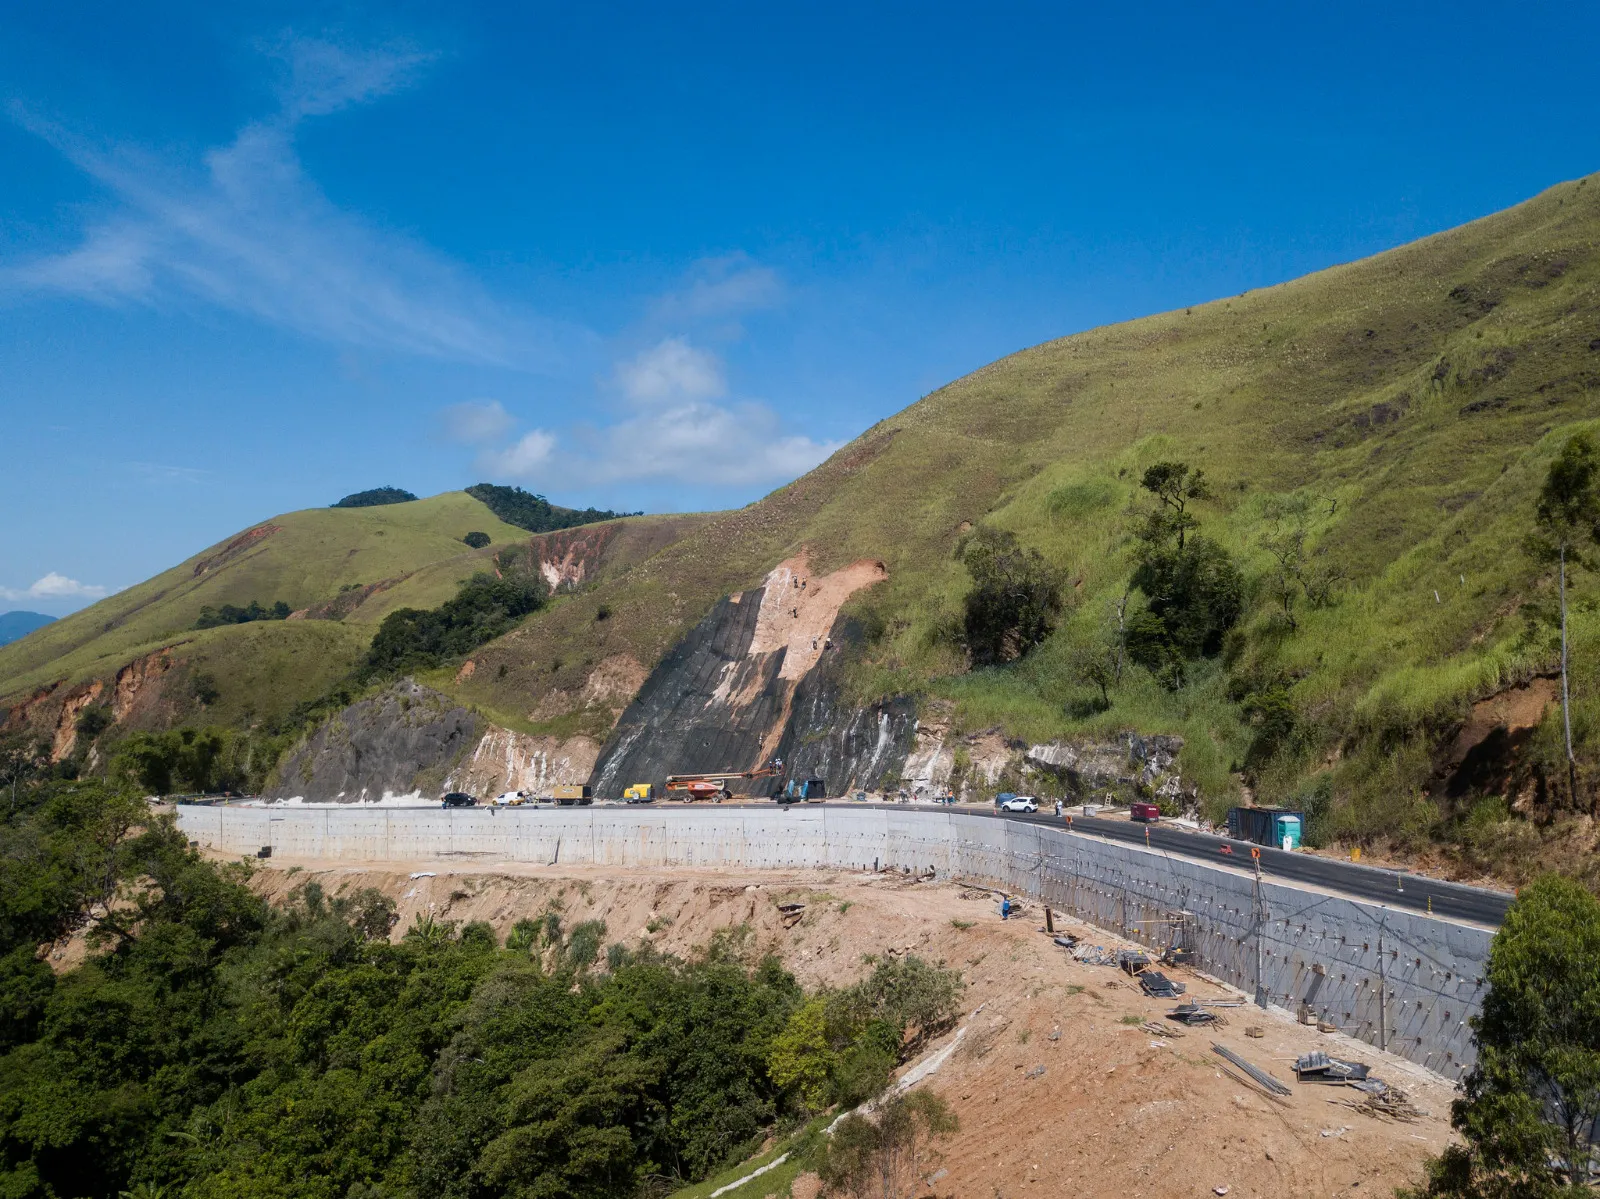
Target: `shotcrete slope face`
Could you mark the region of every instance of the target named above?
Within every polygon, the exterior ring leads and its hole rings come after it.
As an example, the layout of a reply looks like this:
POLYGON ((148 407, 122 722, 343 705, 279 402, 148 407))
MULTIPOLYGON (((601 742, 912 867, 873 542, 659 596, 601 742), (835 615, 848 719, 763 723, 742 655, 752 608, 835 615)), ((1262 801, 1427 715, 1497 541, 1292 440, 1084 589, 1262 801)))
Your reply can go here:
MULTIPOLYGON (((801 685, 818 673, 835 644, 841 606, 854 594, 887 578, 883 563, 864 559, 824 575, 813 574, 804 552, 773 567, 759 588, 726 596, 657 667, 621 718, 596 767, 593 784, 598 795, 612 796, 637 781, 661 784, 669 774, 752 769, 777 754, 790 727, 801 685)), ((767 779, 732 786, 737 793, 767 794, 774 784, 767 779)))

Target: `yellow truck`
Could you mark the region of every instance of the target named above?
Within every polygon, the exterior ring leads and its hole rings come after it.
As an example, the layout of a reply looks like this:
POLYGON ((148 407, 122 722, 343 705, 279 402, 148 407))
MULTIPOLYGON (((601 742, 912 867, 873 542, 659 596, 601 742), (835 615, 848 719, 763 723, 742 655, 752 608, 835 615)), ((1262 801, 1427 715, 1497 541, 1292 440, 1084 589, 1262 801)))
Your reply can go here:
POLYGON ((559 805, 587 805, 592 803, 592 793, 589 785, 556 785, 552 791, 552 799, 559 805))
POLYGON ((624 802, 631 804, 640 803, 650 803, 656 798, 654 786, 650 783, 636 783, 626 788, 623 793, 624 802))

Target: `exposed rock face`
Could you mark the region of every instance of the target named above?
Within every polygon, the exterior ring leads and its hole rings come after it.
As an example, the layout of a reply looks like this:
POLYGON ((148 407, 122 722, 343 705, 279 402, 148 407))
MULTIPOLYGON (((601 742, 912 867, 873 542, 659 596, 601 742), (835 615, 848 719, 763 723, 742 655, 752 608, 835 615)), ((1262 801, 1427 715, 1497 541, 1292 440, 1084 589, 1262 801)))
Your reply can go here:
POLYGON ((52 763, 61 762, 71 755, 76 745, 77 735, 76 722, 81 713, 97 699, 104 689, 104 683, 95 679, 87 688, 69 697, 64 701, 53 736, 50 758, 52 763))
POLYGON ((548 795, 555 785, 587 782, 600 752, 600 744, 590 737, 578 736, 563 740, 552 737, 536 737, 491 725, 468 757, 461 760, 445 779, 444 789, 465 791, 479 797, 487 797, 511 790, 526 790, 537 796, 548 795))
POLYGON ((611 523, 560 530, 537 537, 530 543, 538 558, 538 570, 553 593, 564 587, 574 589, 581 585, 598 567, 608 543, 622 527, 618 524, 611 523))
POLYGON ((434 798, 453 766, 478 742, 479 720, 471 711, 408 679, 371 698, 350 706, 323 724, 282 766, 279 783, 266 791, 267 796, 321 802, 367 802, 421 792, 425 798, 434 798))
POLYGON ((1145 786, 1164 796, 1178 794, 1176 777, 1169 778, 1168 773, 1183 745, 1183 738, 1173 735, 1142 736, 1132 731, 1122 733, 1118 741, 1081 743, 1051 742, 1030 746, 1025 753, 1026 762, 1034 767, 1063 779, 1074 793, 1083 795, 1105 787, 1145 786))
MULTIPOLYGON (((837 682, 822 662, 839 657, 834 633, 841 605, 852 593, 887 577, 881 562, 861 561, 826 576, 813 576, 804 553, 776 566, 759 588, 724 598, 655 668, 621 716, 598 761, 591 782, 598 796, 615 796, 633 782, 662 783, 668 774, 751 769, 775 754, 784 757, 794 773, 826 776, 831 794, 897 772, 912 741, 915 716, 908 700, 872 712, 840 712, 837 682)), ((735 793, 765 795, 775 786, 771 779, 732 786, 735 793)))
POLYGON ((917 716, 915 703, 909 697, 897 696, 869 706, 852 708, 842 702, 838 673, 845 655, 859 640, 859 630, 843 618, 835 624, 830 647, 796 689, 791 714, 777 748, 790 778, 824 778, 829 796, 839 796, 856 789, 878 790, 891 780, 899 781, 916 740, 917 716))

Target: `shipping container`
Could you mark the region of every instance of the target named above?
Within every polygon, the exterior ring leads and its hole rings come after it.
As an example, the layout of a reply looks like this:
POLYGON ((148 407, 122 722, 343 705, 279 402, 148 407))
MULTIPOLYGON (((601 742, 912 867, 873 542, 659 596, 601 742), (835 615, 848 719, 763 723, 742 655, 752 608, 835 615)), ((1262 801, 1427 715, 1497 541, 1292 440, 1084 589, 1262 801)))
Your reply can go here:
POLYGON ((552 796, 555 802, 560 805, 572 805, 576 804, 585 805, 592 803, 592 793, 589 785, 559 785, 553 788, 552 796))
POLYGON ((1304 812, 1273 808, 1233 807, 1228 814, 1228 827, 1230 835, 1238 839, 1282 849, 1297 849, 1301 846, 1305 821, 1304 812))

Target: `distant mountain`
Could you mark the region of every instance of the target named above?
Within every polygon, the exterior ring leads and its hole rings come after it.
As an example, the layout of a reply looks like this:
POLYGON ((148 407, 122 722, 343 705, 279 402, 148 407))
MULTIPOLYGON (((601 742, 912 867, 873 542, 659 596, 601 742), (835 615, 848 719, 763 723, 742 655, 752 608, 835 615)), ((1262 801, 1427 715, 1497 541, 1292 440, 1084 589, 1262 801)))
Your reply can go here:
POLYGON ((55 618, 44 614, 24 611, 0 612, 0 645, 8 644, 43 626, 53 622, 55 618))

